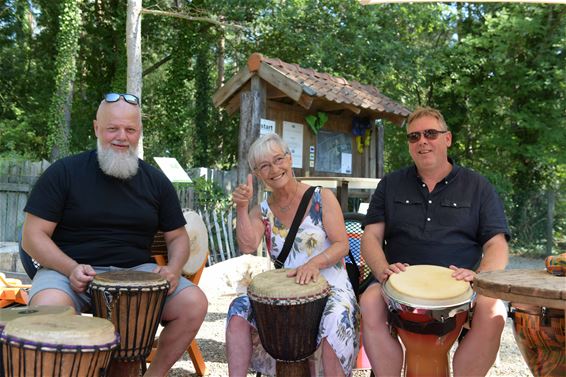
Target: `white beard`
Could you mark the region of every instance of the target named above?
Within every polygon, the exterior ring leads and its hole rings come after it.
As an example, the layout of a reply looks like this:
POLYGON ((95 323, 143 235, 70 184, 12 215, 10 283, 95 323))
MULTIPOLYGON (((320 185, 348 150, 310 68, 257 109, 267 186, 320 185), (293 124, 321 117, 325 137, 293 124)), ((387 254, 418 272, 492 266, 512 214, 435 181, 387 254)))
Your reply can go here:
POLYGON ((137 147, 135 148, 129 147, 126 153, 114 151, 111 147, 106 148, 102 146, 99 140, 97 140, 97 157, 101 170, 106 174, 121 179, 128 179, 136 175, 138 168, 138 158, 137 147))

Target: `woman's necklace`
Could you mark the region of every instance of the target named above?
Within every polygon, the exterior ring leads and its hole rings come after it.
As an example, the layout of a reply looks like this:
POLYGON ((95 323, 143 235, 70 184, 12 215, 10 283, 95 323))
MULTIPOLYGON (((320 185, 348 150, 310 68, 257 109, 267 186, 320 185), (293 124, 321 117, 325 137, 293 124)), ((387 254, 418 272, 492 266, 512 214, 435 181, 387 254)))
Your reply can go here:
POLYGON ((291 197, 291 198, 287 204, 288 205, 282 206, 278 205, 279 209, 283 212, 287 212, 289 210, 294 199, 298 190, 299 183, 296 181, 295 180, 296 184, 294 193, 291 197))

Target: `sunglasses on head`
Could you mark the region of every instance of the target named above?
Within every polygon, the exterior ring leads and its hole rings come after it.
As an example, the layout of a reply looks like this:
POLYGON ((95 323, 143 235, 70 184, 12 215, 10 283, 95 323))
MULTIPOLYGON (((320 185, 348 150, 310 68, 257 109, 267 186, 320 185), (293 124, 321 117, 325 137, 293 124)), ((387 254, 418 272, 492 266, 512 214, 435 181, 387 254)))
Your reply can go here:
POLYGON ((421 138, 421 134, 422 136, 423 134, 426 139, 433 140, 437 139, 440 134, 443 134, 449 132, 446 130, 442 131, 442 130, 431 129, 427 129, 422 132, 418 131, 409 133, 407 134, 407 138, 410 143, 415 143, 419 141, 421 138))
POLYGON ((104 100, 109 103, 111 103, 119 101, 121 97, 128 103, 135 105, 140 105, 140 102, 138 97, 134 95, 126 93, 106 93, 104 96, 104 100))

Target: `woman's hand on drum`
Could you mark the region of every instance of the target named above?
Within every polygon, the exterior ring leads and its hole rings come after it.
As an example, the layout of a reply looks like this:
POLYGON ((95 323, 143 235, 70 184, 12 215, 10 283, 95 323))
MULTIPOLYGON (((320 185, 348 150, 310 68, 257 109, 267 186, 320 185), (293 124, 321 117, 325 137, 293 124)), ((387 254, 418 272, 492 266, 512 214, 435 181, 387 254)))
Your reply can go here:
POLYGON ((459 268, 451 264, 449 268, 456 272, 451 275, 457 280, 463 280, 467 282, 471 282, 474 280, 476 273, 473 271, 467 269, 461 268, 459 268))
POLYGON ((232 199, 234 203, 235 203, 237 207, 243 207, 247 208, 249 203, 253 196, 253 178, 251 174, 248 174, 247 183, 238 185, 232 194, 232 199))
POLYGON ((404 271, 409 265, 405 263, 404 263, 396 262, 398 263, 391 264, 387 266, 382 271, 377 277, 378 281, 383 284, 389 277, 390 275, 404 271))
POLYGON ((311 264, 307 263, 295 269, 290 270, 287 275, 287 276, 291 277, 295 276, 295 283, 305 285, 312 281, 316 282, 320 274, 320 270, 315 266, 311 264))
POLYGON ((80 293, 84 292, 90 283, 96 275, 96 273, 90 265, 78 264, 71 272, 69 278, 70 284, 72 288, 75 292, 80 293))
POLYGON ((176 272, 171 268, 168 266, 157 266, 152 272, 157 273, 168 281, 170 286, 167 294, 169 295, 174 292, 176 288, 178 285, 180 277, 180 272, 176 272))

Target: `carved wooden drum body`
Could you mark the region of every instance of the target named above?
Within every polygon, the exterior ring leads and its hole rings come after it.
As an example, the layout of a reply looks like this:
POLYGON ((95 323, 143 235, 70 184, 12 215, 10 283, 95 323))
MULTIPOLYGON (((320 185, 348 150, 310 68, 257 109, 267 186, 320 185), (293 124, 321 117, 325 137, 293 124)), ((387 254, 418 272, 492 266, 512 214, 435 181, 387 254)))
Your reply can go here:
POLYGON ((407 267, 406 271, 392 275, 382 287, 382 293, 389 309, 389 325, 395 328, 406 350, 405 355, 405 376, 450 376, 449 357, 449 351, 460 333, 463 326, 468 320, 469 311, 475 296, 469 283, 457 280, 451 277, 453 271, 445 267, 426 265, 417 265, 407 267))
POLYGON ((106 370, 110 362, 112 353, 119 343, 119 338, 112 323, 104 319, 76 315, 65 316, 50 314, 25 317, 8 321, 0 338, 2 342, 5 374, 9 377, 42 377, 46 376, 59 377, 97 377, 106 375, 106 370))
POLYGON ((266 351, 276 360, 276 372, 278 376, 310 376, 307 358, 314 353, 317 347, 317 339, 320 322, 331 289, 323 276, 319 276, 318 280, 305 285, 295 284, 295 277, 287 278, 288 269, 277 269, 260 273, 254 277, 248 289, 248 293, 255 316, 261 342, 266 351))
POLYGON ((158 274, 149 272, 131 271, 118 271, 114 272, 108 272, 97 275, 91 284, 94 310, 96 316, 110 320, 115 326, 121 338, 119 350, 115 353, 115 358, 125 361, 145 360, 151 351, 154 338, 159 324, 169 285, 167 281, 158 274))
POLYGON ((516 342, 523 357, 534 376, 566 376, 566 359, 565 352, 566 344, 565 321, 566 299, 566 277, 555 276, 542 270, 532 270, 518 269, 516 270, 498 271, 481 273, 475 278, 474 289, 480 294, 509 301, 509 315, 513 320, 513 329, 516 342))

